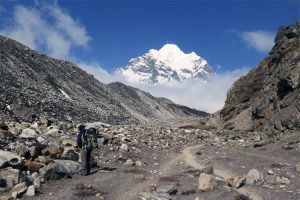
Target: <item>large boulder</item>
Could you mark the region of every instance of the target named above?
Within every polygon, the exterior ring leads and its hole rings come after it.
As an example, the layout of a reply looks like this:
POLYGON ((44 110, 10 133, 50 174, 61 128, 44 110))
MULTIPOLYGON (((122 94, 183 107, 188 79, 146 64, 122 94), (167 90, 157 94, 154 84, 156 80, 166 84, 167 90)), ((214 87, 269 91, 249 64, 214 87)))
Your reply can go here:
POLYGON ((21 134, 22 135, 19 135, 20 138, 31 139, 37 138, 38 136, 37 132, 33 129, 27 128, 25 130, 24 128, 21 134))
POLYGON ((68 160, 54 160, 54 162, 40 169, 39 172, 44 175, 47 180, 54 179, 54 180, 57 179, 64 177, 67 175, 71 175, 81 170, 81 166, 80 163, 74 161, 68 160))
POLYGON ((9 168, 3 169, 0 170, 0 174, 1 178, 5 180, 6 182, 7 188, 11 188, 15 185, 26 180, 26 176, 18 169, 14 169, 10 167, 9 168))
POLYGON ((246 184, 249 185, 260 185, 264 183, 265 179, 262 173, 255 169, 251 169, 247 174, 246 180, 246 184))
POLYGON ((217 182, 214 176, 209 174, 201 173, 198 180, 198 190, 203 191, 207 191, 212 190, 217 186, 217 182))
POLYGON ((22 160, 20 156, 14 153, 6 151, 0 150, 0 168, 3 168, 7 166, 18 166, 22 164, 22 160))
POLYGON ((275 44, 268 56, 246 75, 237 80, 229 91, 223 108, 220 113, 220 117, 224 122, 224 128, 240 130, 251 130, 264 131, 271 135, 291 130, 296 131, 300 131, 300 101, 300 36, 300 21, 297 21, 295 25, 280 28, 275 39, 275 44), (227 126, 231 124, 234 126, 227 126))

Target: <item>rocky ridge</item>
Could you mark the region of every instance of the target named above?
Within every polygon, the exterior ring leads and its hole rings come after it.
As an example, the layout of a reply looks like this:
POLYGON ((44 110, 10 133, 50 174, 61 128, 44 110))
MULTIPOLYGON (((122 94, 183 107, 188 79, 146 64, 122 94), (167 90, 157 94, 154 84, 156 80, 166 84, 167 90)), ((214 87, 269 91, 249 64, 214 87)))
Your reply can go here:
POLYGON ((300 77, 300 20, 293 25, 279 28, 275 40, 275 44, 269 54, 256 68, 252 70, 245 76, 236 81, 228 93, 224 108, 221 110, 220 115, 225 124, 225 128, 241 130, 249 130, 266 131, 271 135, 281 133, 288 131, 299 131, 300 127, 300 77))
POLYGON ((31 49, 13 40, 0 36, 0 72, 1 76, 0 89, 0 119, 7 120, 5 119, 31 121, 38 117, 42 117, 55 119, 65 121, 100 121, 108 123, 119 124, 148 122, 154 120, 164 120, 171 117, 186 116, 203 116, 207 115, 206 113, 190 109, 159 98, 155 98, 149 94, 137 89, 129 87, 120 83, 103 84, 97 80, 91 75, 82 70, 72 63, 66 61, 54 59, 31 49))

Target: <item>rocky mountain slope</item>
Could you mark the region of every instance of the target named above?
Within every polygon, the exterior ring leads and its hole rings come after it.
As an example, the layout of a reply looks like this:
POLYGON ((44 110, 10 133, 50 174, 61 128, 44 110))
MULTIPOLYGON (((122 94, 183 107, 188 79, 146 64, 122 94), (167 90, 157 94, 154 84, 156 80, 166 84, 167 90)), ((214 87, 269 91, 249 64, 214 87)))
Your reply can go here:
POLYGON ((287 27, 280 27, 275 38, 275 45, 270 52, 268 57, 259 63, 258 67, 252 70, 245 76, 236 81, 228 94, 224 108, 220 112, 221 117, 225 122, 225 127, 232 129, 266 131, 270 134, 292 130, 300 131, 300 21, 297 21, 295 24, 287 27))
POLYGON ((180 50, 178 46, 174 44, 166 44, 159 50, 151 49, 145 54, 136 58, 131 59, 128 64, 124 67, 117 70, 116 74, 123 76, 127 80, 133 82, 160 83, 162 83, 174 80, 177 81, 181 81, 187 79, 201 79, 205 80, 209 76, 213 74, 213 71, 206 61, 195 53, 186 54, 180 50))
POLYGON ((134 88, 128 87, 120 83, 114 83, 107 85, 103 84, 97 80, 91 75, 82 70, 72 63, 66 61, 54 59, 31 49, 13 40, 0 36, 0 72, 1 76, 0 87, 0 118, 4 120, 9 118, 12 119, 30 121, 36 116, 62 120, 97 121, 118 124, 123 123, 152 121, 153 119, 160 120, 172 117, 185 116, 199 116, 206 115, 206 113, 194 110, 177 105, 170 101, 164 101, 149 94, 134 88))

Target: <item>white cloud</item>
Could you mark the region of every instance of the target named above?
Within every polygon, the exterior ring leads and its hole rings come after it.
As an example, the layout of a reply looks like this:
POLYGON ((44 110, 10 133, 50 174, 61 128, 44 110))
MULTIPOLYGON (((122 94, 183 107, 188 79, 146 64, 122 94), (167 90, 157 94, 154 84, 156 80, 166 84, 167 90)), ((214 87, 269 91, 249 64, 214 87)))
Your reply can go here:
POLYGON ((91 38, 87 33, 84 26, 83 26, 77 21, 72 18, 68 13, 63 10, 56 4, 50 4, 38 3, 33 7, 27 7, 20 5, 15 6, 10 25, 3 28, 0 33, 16 40, 34 49, 44 51, 51 56, 58 58, 66 59, 70 58, 70 52, 73 47, 86 47, 91 38))
POLYGON ((255 48, 258 52, 262 53, 266 53, 270 51, 274 44, 275 33, 272 32, 259 30, 259 31, 249 31, 239 33, 240 36, 244 42, 245 42, 251 47, 255 48))
POLYGON ((187 80, 180 82, 169 82, 166 85, 162 84, 157 84, 153 85, 149 84, 137 84, 125 82, 125 83, 148 92, 157 97, 164 97, 169 99, 176 103, 201 110, 211 113, 220 110, 223 106, 226 100, 227 92, 231 87, 234 82, 243 75, 247 73, 249 69, 247 68, 243 68, 245 69, 228 72, 221 74, 217 74, 209 79, 206 83, 201 80, 187 80))
POLYGON ((87 73, 91 74, 97 79, 101 82, 104 83, 110 83, 116 81, 121 81, 121 79, 119 79, 113 75, 109 73, 104 69, 96 62, 88 63, 83 62, 79 62, 78 65, 81 69, 85 70, 87 73))
POLYGON ((169 82, 162 84, 154 84, 140 83, 130 82, 126 81, 123 77, 113 75, 107 72, 105 69, 101 68, 99 64, 95 63, 82 63, 78 65, 81 67, 81 68, 89 73, 94 75, 94 77, 104 83, 108 83, 118 81, 122 82, 127 85, 146 91, 156 97, 164 97, 169 99, 176 103, 201 110, 211 113, 221 109, 224 105, 227 94, 228 91, 236 80, 249 71, 249 68, 243 68, 240 70, 229 71, 221 74, 217 74, 209 79, 206 83, 201 80, 187 80, 180 82, 175 81, 169 82))

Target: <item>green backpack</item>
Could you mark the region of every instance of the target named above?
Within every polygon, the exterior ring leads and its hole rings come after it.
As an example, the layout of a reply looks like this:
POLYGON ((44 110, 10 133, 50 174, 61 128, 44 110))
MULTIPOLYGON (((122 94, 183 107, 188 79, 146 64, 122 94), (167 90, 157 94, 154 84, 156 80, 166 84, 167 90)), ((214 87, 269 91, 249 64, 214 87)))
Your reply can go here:
POLYGON ((94 128, 90 128, 86 130, 85 134, 87 138, 88 144, 85 145, 86 150, 87 149, 91 149, 92 150, 98 148, 97 135, 97 130, 94 128))

